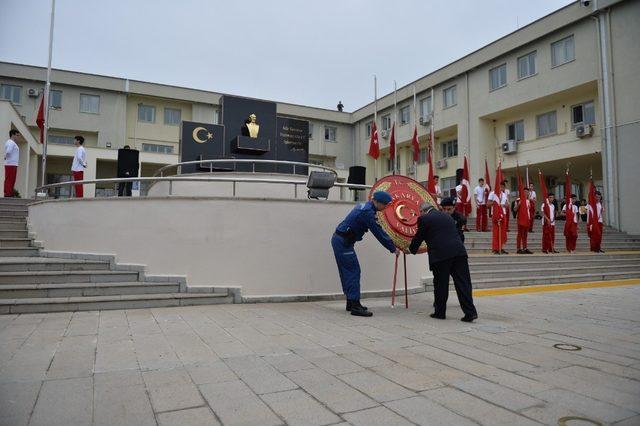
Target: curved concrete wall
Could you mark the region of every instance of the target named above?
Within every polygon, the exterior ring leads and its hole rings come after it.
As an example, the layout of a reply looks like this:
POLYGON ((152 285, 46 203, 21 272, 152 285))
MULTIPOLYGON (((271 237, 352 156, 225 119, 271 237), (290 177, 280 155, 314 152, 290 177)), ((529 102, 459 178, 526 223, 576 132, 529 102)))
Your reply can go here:
MULTIPOLYGON (((42 201, 29 206, 29 225, 47 250, 105 253, 116 254, 119 262, 145 264, 149 274, 171 274, 186 275, 189 285, 242 286, 242 296, 319 295, 342 293, 330 241, 334 228, 353 207, 353 203, 328 201, 198 197, 158 197, 154 198, 104 198, 42 201)), ((362 268, 362 291, 389 291, 391 286, 394 258, 368 233, 356 247, 362 268)), ((420 278, 430 276, 425 255, 407 257, 409 287, 420 287, 420 278)))

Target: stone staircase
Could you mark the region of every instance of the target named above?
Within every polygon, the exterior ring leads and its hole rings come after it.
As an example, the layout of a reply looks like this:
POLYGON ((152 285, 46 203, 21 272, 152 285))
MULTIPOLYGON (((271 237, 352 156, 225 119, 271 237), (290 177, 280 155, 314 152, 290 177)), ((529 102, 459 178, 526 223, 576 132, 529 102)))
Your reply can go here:
POLYGON ((122 264, 116 263, 114 256, 63 252, 48 252, 37 246, 27 228, 27 205, 30 200, 3 198, 0 202, 0 314, 115 309, 124 309, 228 303, 240 302, 239 288, 201 287, 189 287, 184 276, 159 276, 146 275, 144 265, 122 264))

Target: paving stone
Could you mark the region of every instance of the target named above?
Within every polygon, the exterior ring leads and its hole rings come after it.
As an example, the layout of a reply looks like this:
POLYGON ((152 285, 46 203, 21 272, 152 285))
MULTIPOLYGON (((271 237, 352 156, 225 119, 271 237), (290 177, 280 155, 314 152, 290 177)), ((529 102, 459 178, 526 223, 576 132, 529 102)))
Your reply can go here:
POLYGON ((337 355, 332 356, 316 358, 311 358, 310 361, 316 366, 333 375, 337 375, 349 373, 363 370, 363 368, 357 364, 337 355))
POLYGON ((122 340, 117 340, 104 342, 99 338, 96 351, 95 372, 103 372, 135 369, 139 369, 138 359, 136 355, 135 346, 133 340, 128 337, 122 340))
POLYGON ((142 376, 145 382, 153 408, 156 413, 200 406, 204 403, 196 386, 185 369, 175 369, 166 371, 151 371, 143 372, 142 376))
POLYGON ((596 400, 567 390, 557 389, 547 390, 536 395, 541 399, 550 402, 561 404, 569 410, 585 414, 588 418, 599 418, 606 422, 613 422, 625 419, 638 414, 630 410, 621 408, 608 403, 596 400))
POLYGON ((640 382, 626 378, 609 374, 593 369, 577 366, 573 366, 557 370, 557 372, 571 377, 580 379, 616 390, 632 394, 640 394, 640 382))
POLYGON ((27 425, 38 395, 42 382, 38 381, 37 382, 13 383, 0 384, 0 425, 27 425))
POLYGON ((368 368, 392 364, 393 361, 369 351, 365 350, 361 350, 356 352, 351 352, 342 354, 341 356, 363 367, 368 368))
POLYGON ((334 412, 341 413, 369 408, 378 405, 376 402, 329 374, 319 369, 312 369, 287 373, 287 376, 315 398, 319 400, 334 412))
POLYGON ((97 338, 95 335, 72 335, 63 338, 50 366, 47 372, 47 379, 82 377, 92 376, 94 367, 97 338))
POLYGON ((479 378, 472 378, 472 379, 455 382, 451 385, 465 392, 476 396, 490 402, 513 411, 517 411, 540 404, 544 401, 540 400, 516 391, 479 378))
POLYGON ((151 370, 168 369, 182 367, 182 364, 175 353, 173 349, 162 334, 153 334, 146 336, 134 336, 135 351, 139 365, 142 370, 151 370))
POLYGON ((379 402, 383 402, 406 398, 416 395, 407 389, 370 371, 362 371, 338 376, 338 377, 354 388, 359 390, 379 402))
POLYGON ((460 426, 475 425, 476 423, 469 419, 465 418, 442 406, 422 396, 418 396, 409 398, 388 402, 383 405, 413 422, 419 425, 438 426, 438 425, 447 426, 453 425, 460 426))
POLYGON ((335 423, 340 421, 340 418, 325 408, 302 390, 297 389, 295 390, 265 394, 261 397, 272 409, 290 425, 326 425, 335 423))
POLYGON ((44 382, 37 401, 29 425, 61 426, 84 425, 91 424, 93 413, 93 378, 75 378, 71 379, 53 380, 44 382))
POLYGON ((297 387, 294 383, 281 373, 258 356, 246 356, 248 357, 228 358, 224 360, 228 367, 232 369, 255 393, 259 394, 275 392, 293 389, 297 387))
MULTIPOLYGON (((94 390, 94 425, 149 425, 156 425, 154 414, 144 384, 131 384, 131 380, 115 380, 113 376, 109 378, 102 377, 102 380, 95 379, 94 390)), ((115 373, 104 373, 110 375, 115 373)), ((139 377, 139 372, 135 375, 139 377)))
POLYGON ((219 383, 223 382, 234 381, 239 378, 235 374, 223 361, 220 360, 204 364, 188 365, 185 368, 196 385, 211 383, 219 383))
POLYGON ((385 407, 376 407, 374 408, 368 409, 351 413, 344 414, 343 417, 351 424, 356 426, 360 425, 365 426, 377 425, 382 426, 392 426, 396 425, 399 426, 412 425, 412 423, 385 407))
POLYGON ((225 425, 246 425, 255 423, 258 418, 261 425, 279 425, 283 423, 259 397, 255 394, 242 381, 232 381, 234 382, 214 383, 200 385, 199 387, 202 394, 211 408, 225 425))
POLYGON ((385 365, 372 368, 376 373, 402 386, 414 391, 419 391, 437 388, 443 386, 443 383, 426 373, 397 364, 385 365))
POLYGON ((286 353, 284 354, 276 354, 263 356, 262 359, 264 360, 282 373, 284 373, 306 369, 311 369, 316 367, 312 364, 295 353, 286 353))
POLYGON ((208 407, 201 407, 195 408, 157 414, 158 426, 216 426, 220 424, 208 407))

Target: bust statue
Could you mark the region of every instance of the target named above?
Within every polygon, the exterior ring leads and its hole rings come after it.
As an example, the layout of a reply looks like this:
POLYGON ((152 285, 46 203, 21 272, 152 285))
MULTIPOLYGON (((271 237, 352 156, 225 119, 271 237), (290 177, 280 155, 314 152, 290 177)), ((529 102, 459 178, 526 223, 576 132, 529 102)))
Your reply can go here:
POLYGON ((256 121, 256 114, 251 114, 245 122, 245 123, 242 127, 242 136, 248 136, 252 138, 257 138, 259 131, 259 125, 256 121))

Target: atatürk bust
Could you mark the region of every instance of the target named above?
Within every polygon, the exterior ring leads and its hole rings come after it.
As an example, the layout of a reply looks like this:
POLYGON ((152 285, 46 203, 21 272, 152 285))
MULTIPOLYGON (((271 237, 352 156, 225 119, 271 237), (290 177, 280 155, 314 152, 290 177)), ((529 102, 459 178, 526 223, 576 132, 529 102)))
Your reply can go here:
POLYGON ((245 121, 244 125, 242 126, 241 133, 244 136, 248 136, 252 138, 257 138, 259 131, 259 126, 256 121, 256 114, 251 114, 245 121))

